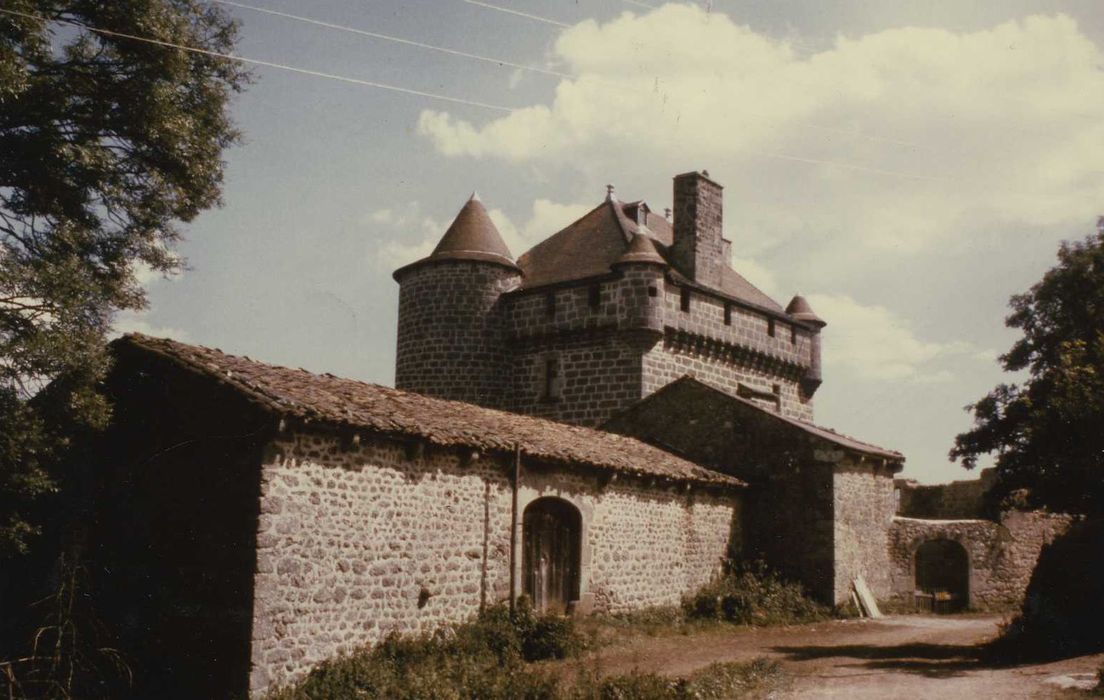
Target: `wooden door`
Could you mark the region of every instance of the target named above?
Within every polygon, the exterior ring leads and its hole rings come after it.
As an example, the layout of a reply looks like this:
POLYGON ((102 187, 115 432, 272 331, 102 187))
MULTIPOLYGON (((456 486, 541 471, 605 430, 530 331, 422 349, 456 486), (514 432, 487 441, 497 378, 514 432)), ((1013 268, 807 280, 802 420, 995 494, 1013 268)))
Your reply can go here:
POLYGON ((563 612, 569 603, 578 599, 581 520, 579 513, 570 503, 557 498, 541 498, 526 507, 523 524, 523 573, 524 593, 530 597, 536 610, 543 612, 563 612))

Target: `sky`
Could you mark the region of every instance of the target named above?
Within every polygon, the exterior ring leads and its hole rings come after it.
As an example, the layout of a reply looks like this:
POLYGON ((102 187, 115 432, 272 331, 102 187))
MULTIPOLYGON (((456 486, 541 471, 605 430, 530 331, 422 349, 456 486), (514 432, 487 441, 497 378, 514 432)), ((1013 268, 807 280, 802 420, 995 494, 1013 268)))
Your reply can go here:
POLYGON ((515 257, 599 203, 611 183, 622 200, 646 199, 655 211, 670 206, 672 175, 706 168, 725 188, 724 228, 736 269, 784 305, 797 292, 824 318, 824 383, 815 397, 816 423, 905 453, 904 476, 928 483, 977 477, 946 459, 955 435, 972 424, 964 407, 1004 380, 997 359, 1018 336, 1003 325, 1010 295, 1026 291, 1054 262, 1059 242, 1088 236, 1104 208, 1104 1, 996 0, 721 0, 667 3, 620 0, 407 0, 403 2, 251 0, 226 9, 243 23, 237 55, 428 94, 414 94, 267 67, 255 68, 256 82, 231 105, 244 142, 227 151, 223 205, 185 226, 187 271, 171 279, 147 278, 149 310, 119 316, 115 328, 177 338, 268 362, 387 384, 393 382, 398 287, 390 272, 429 252, 472 191, 478 190, 515 257), (495 60, 483 60, 276 15, 272 11, 495 60))

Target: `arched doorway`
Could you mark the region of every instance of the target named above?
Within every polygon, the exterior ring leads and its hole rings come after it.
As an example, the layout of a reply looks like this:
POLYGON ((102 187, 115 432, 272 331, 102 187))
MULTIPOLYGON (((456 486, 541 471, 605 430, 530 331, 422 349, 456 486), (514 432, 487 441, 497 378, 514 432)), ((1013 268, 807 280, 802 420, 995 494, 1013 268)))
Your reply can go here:
POLYGON ((534 501, 525 509, 523 519, 523 579, 524 593, 529 596, 538 611, 564 611, 569 603, 578 599, 581 540, 581 515, 575 507, 566 501, 556 498, 541 498, 534 501))
POLYGON ((915 556, 915 581, 917 592, 930 597, 932 609, 937 612, 953 612, 966 608, 969 603, 969 565, 967 552, 961 544, 952 540, 941 539, 924 542, 917 550, 915 556))

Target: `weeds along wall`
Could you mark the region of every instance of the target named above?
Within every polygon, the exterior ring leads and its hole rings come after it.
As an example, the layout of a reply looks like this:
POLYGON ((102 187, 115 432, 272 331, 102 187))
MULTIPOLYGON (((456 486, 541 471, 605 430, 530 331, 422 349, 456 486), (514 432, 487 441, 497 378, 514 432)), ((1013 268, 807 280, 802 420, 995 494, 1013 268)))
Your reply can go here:
MULTIPOLYGON (((485 605, 509 598, 513 455, 484 455, 474 459, 470 452, 430 448, 371 438, 355 446, 334 436, 304 432, 274 442, 262 468, 253 619, 251 694, 296 680, 321 660, 378 641, 391 632, 416 633, 468 618, 485 605)), ((556 497, 573 505, 582 517, 579 605, 593 610, 625 611, 653 605, 675 604, 710 578, 739 537, 740 503, 736 493, 588 471, 585 467, 540 465, 522 457, 514 586, 521 592, 522 524, 525 507, 540 497, 556 497)))

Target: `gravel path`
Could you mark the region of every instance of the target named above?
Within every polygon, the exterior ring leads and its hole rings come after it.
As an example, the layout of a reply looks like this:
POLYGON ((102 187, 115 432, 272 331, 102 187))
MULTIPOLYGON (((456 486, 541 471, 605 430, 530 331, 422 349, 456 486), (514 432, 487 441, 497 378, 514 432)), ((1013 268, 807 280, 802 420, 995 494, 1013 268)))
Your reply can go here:
POLYGON ((687 636, 635 637, 609 647, 600 655, 603 672, 655 671, 670 675, 682 675, 713 662, 747 660, 761 656, 777 659, 794 679, 786 698, 845 698, 855 700, 894 698, 971 698, 1061 698, 1084 697, 1075 691, 1064 691, 1046 680, 1055 676, 1096 672, 1104 661, 1104 655, 1080 657, 1052 663, 1000 668, 989 667, 976 659, 976 646, 995 636, 1002 616, 965 615, 940 617, 899 616, 878 620, 849 620, 779 628, 743 629, 719 629, 687 636))

